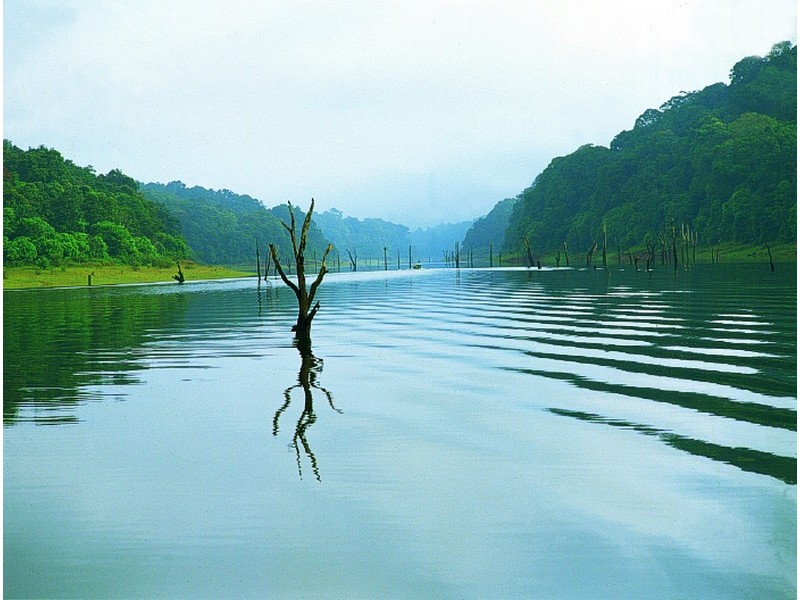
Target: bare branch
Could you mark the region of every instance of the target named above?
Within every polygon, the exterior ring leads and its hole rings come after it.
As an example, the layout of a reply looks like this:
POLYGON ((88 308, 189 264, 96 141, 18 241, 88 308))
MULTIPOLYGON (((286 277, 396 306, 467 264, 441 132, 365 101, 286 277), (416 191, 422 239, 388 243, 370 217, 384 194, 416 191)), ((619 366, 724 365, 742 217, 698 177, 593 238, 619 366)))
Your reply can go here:
POLYGON ((334 245, 329 244, 323 254, 320 270, 315 280, 310 287, 308 303, 311 305, 317 290, 328 270, 326 266, 325 262, 329 253, 332 249, 334 245))
POLYGON ((301 233, 301 238, 299 250, 300 256, 304 255, 305 248, 307 237, 307 233, 310 227, 314 205, 314 200, 312 197, 310 206, 305 218, 302 228, 301 233))
POLYGON ((320 308, 320 304, 318 301, 313 308, 309 311, 307 318, 308 322, 311 322, 316 314, 320 308))
POLYGON ((277 249, 274 244, 270 244, 270 250, 272 257, 274 263, 279 275, 285 284, 290 287, 299 298, 300 294, 300 291, 297 285, 288 278, 283 270, 277 254, 277 249))
POLYGON ((290 225, 288 225, 282 221, 283 226, 289 231, 293 248, 293 251, 296 258, 298 255, 298 247, 295 230, 296 226, 294 212, 291 202, 287 202, 288 207, 290 216, 290 225))

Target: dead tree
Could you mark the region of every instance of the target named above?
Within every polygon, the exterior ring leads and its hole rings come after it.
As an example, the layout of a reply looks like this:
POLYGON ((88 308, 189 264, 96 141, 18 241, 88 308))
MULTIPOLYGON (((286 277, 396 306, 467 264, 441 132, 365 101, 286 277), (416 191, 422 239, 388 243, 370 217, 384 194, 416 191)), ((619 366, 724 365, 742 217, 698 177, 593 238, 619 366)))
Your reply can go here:
POLYGON ((177 264, 178 273, 172 276, 172 278, 178 282, 179 284, 183 284, 185 280, 185 277, 181 269, 180 263, 179 262, 175 263, 177 264))
POLYGON ((677 244, 676 240, 677 238, 676 229, 673 223, 671 230, 672 232, 672 254, 674 266, 674 271, 677 272, 678 270, 678 259, 677 244))
POLYGON ((648 255, 647 260, 647 267, 646 267, 648 271, 652 270, 655 266, 655 253, 656 247, 655 243, 651 241, 650 233, 645 236, 645 243, 648 255))
POLYGON ((298 314, 296 323, 292 328, 299 345, 310 347, 311 340, 310 335, 312 322, 320 307, 319 301, 314 304, 314 297, 327 271, 325 261, 332 247, 330 243, 325 250, 317 277, 308 289, 305 278, 305 259, 304 255, 308 232, 311 222, 314 205, 313 197, 310 206, 302 226, 299 239, 297 235, 293 206, 289 203, 290 224, 281 222, 290 234, 296 268, 297 284, 290 280, 285 273, 278 257, 277 249, 274 244, 270 244, 270 250, 275 267, 281 279, 296 294, 298 305, 298 314))
MULTIPOLYGON (((256 257, 257 277, 257 281, 259 282, 261 281, 261 277, 260 254, 260 249, 259 244, 257 239, 256 242, 256 257)), ((266 282, 266 272, 264 278, 266 282)))
POLYGON ((265 252, 264 261, 265 265, 264 274, 264 281, 266 282, 268 281, 268 277, 271 264, 271 260, 269 252, 265 252))
POLYGON ((358 262, 357 252, 355 249, 352 253, 348 248, 347 251, 351 267, 351 271, 357 271, 357 260, 358 262))
POLYGON ((592 246, 587 253, 586 258, 586 267, 588 268, 592 265, 594 254, 597 248, 597 241, 594 241, 593 245, 592 246))
POLYGON ((529 240, 527 236, 523 236, 522 240, 526 251, 528 263, 528 268, 531 268, 534 264, 534 259, 533 259, 530 245, 529 240))
POLYGON ((769 243, 765 244, 768 254, 769 258, 770 270, 771 272, 775 272, 775 265, 774 265, 772 252, 769 243))

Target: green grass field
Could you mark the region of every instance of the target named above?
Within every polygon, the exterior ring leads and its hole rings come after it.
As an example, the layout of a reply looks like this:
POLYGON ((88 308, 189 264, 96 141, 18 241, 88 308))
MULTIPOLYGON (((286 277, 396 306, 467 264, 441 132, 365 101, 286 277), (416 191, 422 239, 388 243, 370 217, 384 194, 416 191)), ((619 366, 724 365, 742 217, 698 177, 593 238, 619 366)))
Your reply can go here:
MULTIPOLYGON (((752 262, 769 264, 769 256, 765 246, 745 246, 730 244, 721 244, 718 248, 721 263, 752 262)), ((795 263, 797 260, 797 249, 795 244, 783 244, 771 246, 772 258, 774 263, 795 263)), ((703 262, 711 262, 711 250, 705 247, 702 252, 703 262)), ((698 249, 698 261, 699 263, 701 254, 698 249)))
MULTIPOLYGON (((174 282, 172 276, 177 273, 177 268, 173 266, 164 268, 156 267, 134 267, 122 265, 112 266, 102 266, 80 265, 81 266, 53 267, 44 270, 33 267, 3 267, 3 288, 10 289, 53 287, 87 286, 90 273, 92 276, 92 285, 104 285, 167 282, 174 282)), ((186 281, 232 278, 254 276, 254 271, 250 272, 218 266, 211 266, 189 263, 181 265, 186 281)))

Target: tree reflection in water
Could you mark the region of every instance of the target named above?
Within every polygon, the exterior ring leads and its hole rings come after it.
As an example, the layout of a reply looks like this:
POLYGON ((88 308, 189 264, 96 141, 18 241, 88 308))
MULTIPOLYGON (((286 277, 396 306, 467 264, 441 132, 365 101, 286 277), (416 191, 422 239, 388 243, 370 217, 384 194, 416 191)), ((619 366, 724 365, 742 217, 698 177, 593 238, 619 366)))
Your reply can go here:
POLYGON ((331 409, 341 414, 342 411, 334 406, 332 393, 318 384, 317 379, 323 368, 323 360, 313 355, 310 345, 297 342, 296 346, 301 356, 301 364, 298 376, 298 383, 287 388, 284 392, 284 404, 277 410, 273 419, 273 435, 277 436, 279 429, 279 420, 282 414, 287 410, 291 403, 293 391, 298 388, 302 388, 304 393, 304 408, 297 422, 290 447, 294 448, 296 455, 299 476, 302 480, 302 473, 301 446, 310 464, 316 480, 321 481, 317 460, 308 442, 306 435, 308 428, 316 422, 317 417, 314 411, 313 402, 313 391, 318 390, 324 394, 331 409))

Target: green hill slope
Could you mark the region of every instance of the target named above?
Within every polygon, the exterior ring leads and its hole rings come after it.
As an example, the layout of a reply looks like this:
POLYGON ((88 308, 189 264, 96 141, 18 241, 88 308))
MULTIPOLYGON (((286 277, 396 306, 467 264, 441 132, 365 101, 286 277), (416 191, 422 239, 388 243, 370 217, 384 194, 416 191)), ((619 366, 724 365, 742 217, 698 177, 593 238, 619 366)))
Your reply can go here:
POLYGON ((732 68, 730 85, 719 83, 691 93, 681 93, 657 109, 646 110, 637 120, 633 130, 621 132, 608 147, 585 145, 566 157, 556 158, 518 198, 505 234, 504 250, 519 253, 526 237, 535 255, 561 248, 566 241, 572 250, 583 252, 602 239, 604 226, 610 246, 626 248, 640 246, 684 225, 703 245, 731 242, 751 244, 796 241, 797 170, 796 157, 796 48, 785 42, 776 45, 766 57, 746 57, 732 68))
POLYGON ((35 264, 40 267, 58 264, 89 262, 112 262, 135 265, 164 265, 186 256, 188 250, 178 223, 163 206, 144 197, 134 180, 115 169, 105 175, 96 175, 91 167, 82 168, 63 158, 58 151, 42 147, 23 150, 4 139, 3 152, 4 175, 3 184, 3 248, 5 264, 14 265, 35 264))
MULTIPOLYGON (((256 243, 258 243, 262 259, 270 242, 276 244, 282 257, 291 257, 291 243, 287 232, 280 221, 289 222, 288 205, 268 209, 259 201, 247 195, 240 195, 228 190, 214 190, 196 186, 190 188, 178 180, 167 184, 155 183, 142 184, 140 188, 145 196, 163 205, 177 220, 196 260, 207 264, 255 265, 256 243)), ((318 252, 320 256, 327 243, 319 229, 313 225, 309 233, 308 248, 311 254, 318 252)), ((304 213, 295 207, 295 216, 301 224, 304 213)))

